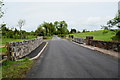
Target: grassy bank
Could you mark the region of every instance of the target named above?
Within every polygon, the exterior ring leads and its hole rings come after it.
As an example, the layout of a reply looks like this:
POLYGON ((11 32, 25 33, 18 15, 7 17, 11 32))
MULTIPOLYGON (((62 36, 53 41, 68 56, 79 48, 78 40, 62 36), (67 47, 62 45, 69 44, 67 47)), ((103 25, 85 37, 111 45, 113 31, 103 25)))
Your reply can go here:
POLYGON ((25 78, 26 72, 30 70, 33 64, 33 61, 28 59, 29 58, 26 58, 21 61, 7 61, 3 63, 2 70, 2 78, 25 78))
POLYGON ((95 40, 99 40, 108 41, 112 41, 111 37, 112 38, 114 35, 115 37, 115 33, 111 31, 107 31, 106 29, 107 33, 103 33, 106 31, 102 30, 98 30, 98 31, 87 32, 83 33, 75 33, 71 35, 74 35, 75 37, 86 38, 86 36, 93 36, 95 40))

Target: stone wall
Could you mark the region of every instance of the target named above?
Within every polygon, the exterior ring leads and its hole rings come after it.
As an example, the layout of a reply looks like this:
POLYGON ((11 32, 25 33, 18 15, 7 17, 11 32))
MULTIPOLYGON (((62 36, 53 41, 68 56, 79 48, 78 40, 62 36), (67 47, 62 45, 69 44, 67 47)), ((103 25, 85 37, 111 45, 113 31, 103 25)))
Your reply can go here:
POLYGON ((31 50, 32 51, 40 45, 43 38, 42 37, 38 37, 40 38, 26 40, 24 41, 13 42, 9 43, 9 55, 11 58, 11 60, 16 60, 25 56, 29 54, 30 52, 31 54, 31 50))
POLYGON ((120 42, 107 41, 93 40, 89 40, 89 45, 101 48, 109 50, 114 50, 112 51, 120 52, 120 42))
POLYGON ((80 44, 86 43, 86 39, 74 37, 73 40, 74 41, 80 44))
POLYGON ((70 34, 69 37, 70 39, 71 37, 73 41, 77 42, 77 43, 81 44, 86 43, 84 44, 89 45, 101 48, 114 51, 119 52, 120 52, 120 42, 107 41, 93 40, 93 37, 91 36, 86 36, 86 39, 74 37, 73 36, 73 39, 70 34))

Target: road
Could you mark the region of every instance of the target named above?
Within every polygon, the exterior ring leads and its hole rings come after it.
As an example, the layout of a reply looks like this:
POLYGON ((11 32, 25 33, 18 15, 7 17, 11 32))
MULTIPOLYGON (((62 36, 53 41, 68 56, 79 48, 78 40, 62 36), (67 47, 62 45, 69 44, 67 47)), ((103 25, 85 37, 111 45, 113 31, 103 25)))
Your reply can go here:
POLYGON ((30 78, 114 78, 118 77, 118 59, 112 57, 101 53, 96 51, 91 50, 80 46, 73 43, 64 39, 61 39, 56 36, 54 37, 49 42, 49 43, 47 47, 42 54, 42 56, 37 60, 36 65, 34 65, 32 69, 27 73, 27 77, 30 78))

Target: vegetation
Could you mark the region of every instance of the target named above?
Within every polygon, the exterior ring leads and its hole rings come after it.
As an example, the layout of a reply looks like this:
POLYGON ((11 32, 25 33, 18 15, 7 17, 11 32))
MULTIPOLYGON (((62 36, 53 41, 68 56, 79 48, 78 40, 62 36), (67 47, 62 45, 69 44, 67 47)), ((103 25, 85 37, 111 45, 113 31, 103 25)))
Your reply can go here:
MULTIPOLYGON (((112 39, 114 35, 115 37, 115 33, 111 31, 107 30, 100 30, 98 31, 94 31, 81 33, 75 33, 71 35, 74 35, 74 37, 86 38, 86 36, 93 36, 95 40, 101 40, 108 41, 112 41, 114 39, 112 39)), ((117 28, 117 30, 118 30, 118 29, 117 28)))
POLYGON ((36 35, 39 36, 46 36, 59 35, 61 37, 63 37, 69 32, 67 28, 67 23, 64 21, 58 21, 60 22, 56 21, 53 23, 51 23, 45 22, 40 25, 35 32, 36 35))
POLYGON ((6 27, 6 24, 1 24, 1 28, 0 28, 2 32, 2 39, 7 38, 18 39, 22 39, 20 38, 24 39, 28 39, 30 35, 31 36, 36 36, 30 32, 26 32, 25 30, 20 30, 20 31, 15 28, 16 29, 12 28, 10 29, 6 27), (22 37, 21 35, 22 33, 22 37))
POLYGON ((33 64, 33 61, 28 59, 29 58, 26 58, 20 61, 6 61, 1 64, 3 64, 2 69, 2 78, 24 78, 27 71, 30 70, 33 64))
POLYGON ((78 31, 75 29, 71 29, 70 33, 76 33, 78 31))
POLYGON ((116 14, 115 18, 112 19, 107 22, 107 26, 103 26, 101 27, 105 30, 113 31, 115 34, 113 38, 111 39, 118 41, 120 41, 120 11, 118 11, 117 16, 116 14), (111 30, 112 26, 113 28, 114 26, 118 27, 119 30, 111 30))

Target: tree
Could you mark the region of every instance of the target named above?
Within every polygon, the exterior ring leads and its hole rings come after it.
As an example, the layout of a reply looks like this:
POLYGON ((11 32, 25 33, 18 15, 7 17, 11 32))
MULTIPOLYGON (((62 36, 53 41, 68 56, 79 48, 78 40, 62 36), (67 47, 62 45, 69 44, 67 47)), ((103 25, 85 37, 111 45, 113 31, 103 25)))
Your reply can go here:
POLYGON ((36 35, 39 36, 45 36, 45 30, 42 25, 40 25, 35 32, 36 35))
POLYGON ((50 22, 51 23, 45 22, 43 23, 39 26, 35 32, 36 35, 43 36, 50 36, 55 34, 56 35, 61 34, 59 35, 63 35, 64 33, 64 35, 70 32, 68 31, 67 27, 67 23, 64 21, 59 21, 61 22, 55 21, 54 23, 50 22))
POLYGON ((107 22, 107 26, 102 26, 105 31, 107 29, 115 33, 115 36, 111 38, 114 40, 120 40, 120 10, 118 10, 118 12, 116 16, 114 16, 116 17, 112 19, 107 22), (111 30, 112 26, 113 28, 114 26, 118 27, 118 30, 111 30))
POLYGON ((86 28, 85 30, 84 28, 82 32, 87 32, 86 28))
POLYGON ((60 34, 66 34, 67 32, 67 23, 64 21, 60 21, 59 24, 58 29, 60 32, 60 34))
POLYGON ((70 33, 76 33, 76 29, 71 29, 70 33))
POLYGON ((25 20, 20 19, 18 22, 18 25, 20 29, 20 35, 22 39, 22 34, 21 29, 25 24, 25 20))

